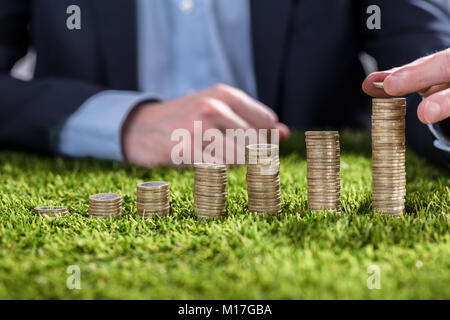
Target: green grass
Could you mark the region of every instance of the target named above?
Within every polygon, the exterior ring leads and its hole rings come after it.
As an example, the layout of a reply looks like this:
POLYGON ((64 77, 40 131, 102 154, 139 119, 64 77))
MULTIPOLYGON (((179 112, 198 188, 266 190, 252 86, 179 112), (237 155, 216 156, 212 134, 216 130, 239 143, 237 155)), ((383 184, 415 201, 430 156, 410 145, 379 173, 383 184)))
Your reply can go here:
POLYGON ((229 214, 219 221, 198 221, 193 212, 193 171, 169 168, 146 169, 102 161, 53 159, 15 153, 0 152, 0 299, 78 298, 87 299, 255 299, 348 299, 401 299, 450 298, 450 175, 445 171, 432 166, 408 152, 406 215, 399 219, 379 216, 371 211, 371 175, 370 140, 367 134, 347 132, 342 134, 342 214, 308 212, 304 136, 298 133, 282 147, 282 170, 281 174, 283 214, 276 217, 249 216, 246 209, 245 168, 235 168, 229 171, 229 214), (135 184, 147 180, 166 180, 171 182, 172 208, 170 217, 143 221, 137 218, 135 184), (97 220, 88 217, 88 198, 90 194, 112 191, 124 195, 125 214, 120 220, 97 220), (34 216, 32 209, 39 205, 67 205, 72 215, 63 219, 45 219, 34 216), (72 264, 81 268, 81 290, 70 290, 66 288, 67 268, 72 264), (375 264, 381 269, 381 290, 369 290, 366 285, 367 267, 375 264))

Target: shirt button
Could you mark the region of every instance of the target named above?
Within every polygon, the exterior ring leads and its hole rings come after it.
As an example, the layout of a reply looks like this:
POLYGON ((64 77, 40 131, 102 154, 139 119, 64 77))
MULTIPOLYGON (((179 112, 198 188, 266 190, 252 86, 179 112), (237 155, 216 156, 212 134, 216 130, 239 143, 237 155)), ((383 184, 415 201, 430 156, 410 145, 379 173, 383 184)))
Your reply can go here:
POLYGON ((193 0, 181 0, 179 4, 179 7, 182 12, 186 14, 190 14, 194 8, 194 4, 193 0))

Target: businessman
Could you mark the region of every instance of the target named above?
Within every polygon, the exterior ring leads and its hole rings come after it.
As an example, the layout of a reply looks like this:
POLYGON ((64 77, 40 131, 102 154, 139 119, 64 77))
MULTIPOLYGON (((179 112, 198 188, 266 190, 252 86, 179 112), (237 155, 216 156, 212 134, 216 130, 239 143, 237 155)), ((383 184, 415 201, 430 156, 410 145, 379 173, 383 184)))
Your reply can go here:
MULTIPOLYGON (((170 164, 171 132, 179 128, 193 129, 193 121, 201 119, 204 129, 254 128, 279 129, 282 140, 289 135, 288 127, 302 129, 331 128, 367 128, 370 122, 369 98, 361 89, 365 74, 358 57, 362 51, 376 58, 380 70, 388 70, 450 46, 450 16, 446 0, 382 0, 364 1, 340 0, 88 0, 0 0, 0 147, 76 157, 92 157, 116 160, 126 160, 142 165, 170 164), (33 81, 23 81, 12 78, 9 73, 15 62, 25 54, 30 47, 38 53, 33 81), (66 28, 67 7, 77 5, 81 11, 81 29, 66 28), (367 26, 367 7, 377 5, 381 10, 381 29, 372 29, 367 26)), ((433 161, 448 167, 448 154, 442 144, 435 143, 434 130, 421 123, 416 114, 421 97, 415 94, 408 96, 407 139, 413 149, 433 161)))

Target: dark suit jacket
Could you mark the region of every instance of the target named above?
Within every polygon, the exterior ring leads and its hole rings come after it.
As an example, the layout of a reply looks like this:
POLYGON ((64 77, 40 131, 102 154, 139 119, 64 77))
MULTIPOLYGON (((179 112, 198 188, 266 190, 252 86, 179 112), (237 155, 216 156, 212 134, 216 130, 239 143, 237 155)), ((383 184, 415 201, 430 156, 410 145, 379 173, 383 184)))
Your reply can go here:
MULTIPOLYGON (((450 19, 446 0, 251 0, 251 17, 256 78, 260 100, 277 111, 282 121, 293 127, 304 129, 326 127, 338 129, 344 127, 361 127, 370 123, 369 99, 360 90, 365 75, 357 57, 361 51, 367 52, 377 59, 380 70, 404 64, 419 57, 450 46, 450 19), (382 30, 368 30, 366 26, 367 7, 372 4, 380 5, 382 15, 382 30)), ((68 117, 89 97, 105 89, 137 90, 136 6, 134 0, 0 0, 0 147, 27 150, 43 153, 54 153, 49 133, 61 126, 68 117), (29 82, 14 79, 8 75, 15 62, 24 55, 30 46, 37 51, 37 59, 34 80, 29 82), (82 30, 69 31, 66 26, 66 8, 73 4, 80 5, 82 12, 82 30)), ((407 139, 418 152, 429 156, 434 160, 444 162, 444 154, 433 149, 431 136, 426 127, 418 122, 416 114, 417 96, 409 98, 407 139)))

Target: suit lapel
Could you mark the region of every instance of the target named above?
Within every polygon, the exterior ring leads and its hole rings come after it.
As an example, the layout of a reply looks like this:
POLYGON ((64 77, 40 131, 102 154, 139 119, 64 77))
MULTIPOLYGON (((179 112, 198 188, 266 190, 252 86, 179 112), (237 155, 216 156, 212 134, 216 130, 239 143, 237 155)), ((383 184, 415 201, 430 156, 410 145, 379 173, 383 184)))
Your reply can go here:
POLYGON ((137 49, 136 2, 133 0, 95 0, 91 2, 95 10, 99 32, 99 38, 101 50, 101 62, 107 85, 114 89, 133 90, 137 90, 137 49))
POLYGON ((253 40, 253 53, 256 77, 259 99, 266 104, 276 109, 278 103, 277 99, 279 84, 281 80, 280 75, 284 56, 284 52, 286 48, 286 43, 292 0, 283 0, 279 1, 269 0, 251 0, 251 21, 253 40))

